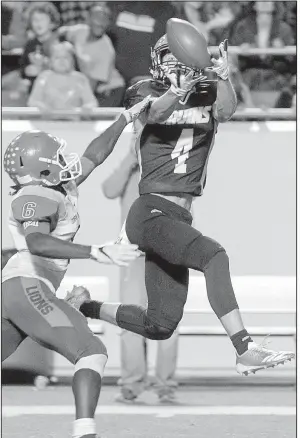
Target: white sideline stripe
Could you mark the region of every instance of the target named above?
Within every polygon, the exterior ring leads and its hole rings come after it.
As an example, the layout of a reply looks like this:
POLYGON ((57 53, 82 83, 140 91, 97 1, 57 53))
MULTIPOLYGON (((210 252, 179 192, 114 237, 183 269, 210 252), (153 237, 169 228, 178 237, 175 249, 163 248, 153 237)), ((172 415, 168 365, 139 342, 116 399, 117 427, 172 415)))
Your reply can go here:
MULTIPOLYGON (((97 407, 96 414, 101 415, 154 415, 158 417, 165 418, 172 417, 176 415, 199 415, 205 416, 214 415, 225 416, 229 415, 244 416, 268 416, 272 415, 279 416, 296 416, 296 408, 292 406, 176 406, 172 407, 156 406, 126 406, 104 405, 97 407)), ((8 406, 2 407, 2 416, 7 418, 24 415, 74 415, 75 411, 74 406, 65 405, 61 406, 8 406)))
POLYGON ((26 131, 31 130, 33 129, 33 125, 30 121, 26 120, 3 120, 2 123, 2 131, 5 132, 9 132, 26 131))
POLYGON ((294 121, 268 121, 267 120, 266 125, 269 131, 274 132, 289 132, 296 131, 296 122, 294 121))
MULTIPOLYGON (((34 129, 35 123, 35 121, 23 120, 3 120, 2 123, 2 131, 5 132, 13 132, 26 131, 34 129)), ((110 126, 111 126, 114 121, 113 120, 111 121, 100 121, 92 122, 93 124, 94 131, 98 133, 103 131, 109 127, 110 126)), ((125 127, 124 132, 132 132, 132 122, 125 127)), ((42 120, 37 120, 37 126, 41 121, 42 120)))
MULTIPOLYGON (((102 132, 107 129, 113 124, 114 120, 110 121, 99 121, 94 123, 94 131, 98 133, 101 132, 102 132)), ((123 131, 124 132, 133 132, 133 126, 131 122, 130 124, 126 125, 126 126, 123 131)))

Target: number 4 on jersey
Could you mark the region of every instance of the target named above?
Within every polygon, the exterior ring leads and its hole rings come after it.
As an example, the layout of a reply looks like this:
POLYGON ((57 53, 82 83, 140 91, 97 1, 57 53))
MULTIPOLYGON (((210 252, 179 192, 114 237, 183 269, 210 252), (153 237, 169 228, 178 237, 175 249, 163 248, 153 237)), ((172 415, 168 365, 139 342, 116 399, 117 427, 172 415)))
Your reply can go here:
POLYGON ((171 155, 172 160, 178 160, 175 165, 174 173, 178 173, 183 174, 187 172, 187 167, 186 162, 189 156, 189 152, 193 146, 193 136, 194 130, 192 127, 183 129, 179 138, 171 155))

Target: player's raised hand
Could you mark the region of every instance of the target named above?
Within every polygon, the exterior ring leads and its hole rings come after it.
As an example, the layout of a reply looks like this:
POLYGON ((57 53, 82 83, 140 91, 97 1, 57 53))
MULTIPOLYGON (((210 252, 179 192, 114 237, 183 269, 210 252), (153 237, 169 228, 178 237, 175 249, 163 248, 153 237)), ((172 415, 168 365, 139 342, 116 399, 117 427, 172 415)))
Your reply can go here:
POLYGON ((196 84, 200 83, 203 86, 208 86, 207 79, 207 77, 201 73, 194 73, 196 72, 192 70, 186 74, 180 74, 178 79, 180 86, 180 88, 184 89, 186 91, 190 91, 194 88, 196 84))
POLYGON ((127 121, 127 123, 130 123, 134 121, 144 112, 149 108, 150 104, 151 95, 146 96, 141 102, 139 102, 130 108, 125 110, 123 113, 127 121))
POLYGON ((228 52, 228 41, 226 38, 219 46, 220 57, 218 59, 212 58, 211 60, 214 66, 209 68, 216 73, 221 79, 226 80, 228 79, 229 73, 228 52))
POLYGON ((162 66, 162 70, 163 69, 166 76, 170 81, 172 86, 176 88, 178 91, 182 90, 182 95, 184 96, 188 92, 192 90, 196 84, 200 83, 204 86, 208 86, 207 83, 207 77, 193 70, 189 70, 187 73, 183 72, 181 68, 175 69, 173 68, 171 69, 166 66, 162 66))
POLYGON ((186 73, 179 69, 175 69, 170 70, 166 69, 165 74, 171 82, 171 91, 178 96, 181 97, 180 103, 184 105, 187 101, 190 95, 193 91, 195 86, 200 83, 203 88, 209 86, 207 81, 207 77, 200 72, 199 73, 191 70, 186 73))
POLYGON ((110 264, 114 264, 120 266, 128 266, 130 262, 131 262, 140 256, 141 252, 138 250, 138 246, 133 244, 123 244, 121 245, 117 243, 109 243, 104 246, 100 247, 92 246, 91 254, 91 258, 100 263, 110 264))

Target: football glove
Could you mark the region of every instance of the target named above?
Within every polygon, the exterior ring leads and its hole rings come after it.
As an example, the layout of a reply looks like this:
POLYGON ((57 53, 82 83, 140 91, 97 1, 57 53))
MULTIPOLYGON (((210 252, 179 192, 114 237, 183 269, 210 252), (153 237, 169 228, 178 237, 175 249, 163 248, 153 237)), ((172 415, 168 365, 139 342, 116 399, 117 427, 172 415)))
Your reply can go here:
POLYGON ((183 73, 181 69, 173 70, 175 69, 170 69, 169 70, 167 66, 163 66, 166 77, 170 80, 171 86, 170 88, 173 93, 181 97, 180 103, 185 104, 188 99, 190 95, 193 91, 196 84, 200 83, 202 88, 209 86, 207 82, 207 77, 199 73, 195 73, 195 70, 190 70, 187 74, 183 73))
POLYGON ((90 255, 92 259, 100 263, 110 264, 114 264, 118 266, 128 266, 130 262, 138 258, 141 254, 139 250, 137 245, 129 244, 125 244, 121 245, 115 242, 111 242, 100 246, 94 245, 91 247, 91 251, 90 255))
POLYGON ((216 73, 218 77, 219 77, 224 80, 227 80, 229 76, 229 72, 228 53, 228 41, 226 38, 219 46, 220 57, 218 59, 212 58, 211 60, 214 66, 209 68, 216 73))

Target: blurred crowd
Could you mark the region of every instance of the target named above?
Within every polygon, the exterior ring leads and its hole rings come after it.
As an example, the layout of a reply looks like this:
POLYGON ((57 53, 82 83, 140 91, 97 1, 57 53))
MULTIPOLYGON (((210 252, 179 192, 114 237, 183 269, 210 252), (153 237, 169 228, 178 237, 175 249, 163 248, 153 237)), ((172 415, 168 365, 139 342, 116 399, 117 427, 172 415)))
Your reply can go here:
POLYGON ((27 106, 39 108, 41 112, 50 113, 54 110, 67 110, 79 108, 87 112, 96 107, 114 107, 122 106, 125 88, 140 79, 149 77, 150 49, 164 32, 167 20, 173 16, 190 21, 205 35, 210 46, 216 46, 227 37, 230 45, 242 47, 243 55, 230 54, 232 78, 238 97, 239 108, 260 107, 295 108, 296 102, 296 56, 291 54, 262 54, 249 56, 246 51, 250 48, 282 48, 296 45, 296 1, 217 1, 179 2, 166 1, 158 2, 146 1, 130 2, 58 1, 49 2, 25 1, 3 1, 1 5, 2 11, 2 106, 27 106))

